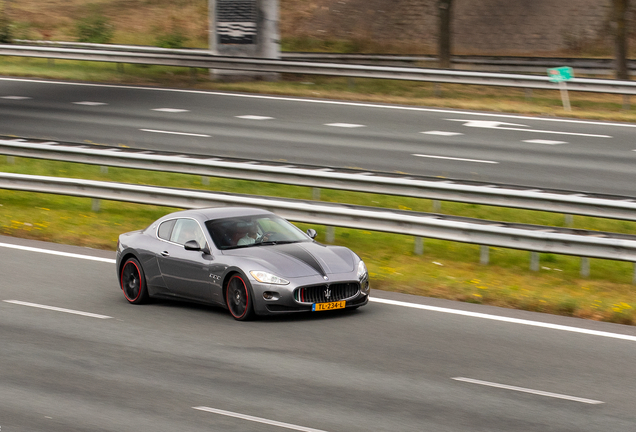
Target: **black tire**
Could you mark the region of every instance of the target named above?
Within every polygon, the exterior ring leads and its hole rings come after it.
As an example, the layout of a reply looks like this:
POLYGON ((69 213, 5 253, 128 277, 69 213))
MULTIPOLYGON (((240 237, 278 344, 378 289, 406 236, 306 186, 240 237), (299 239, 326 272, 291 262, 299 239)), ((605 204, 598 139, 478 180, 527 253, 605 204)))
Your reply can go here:
POLYGON ((252 297, 250 292, 249 283, 244 277, 238 274, 233 274, 227 282, 225 289, 226 304, 232 316, 239 321, 246 321, 251 320, 254 316, 252 297))
POLYGON ((127 301, 132 304, 142 304, 148 301, 148 296, 145 275, 142 267, 138 260, 132 257, 127 259, 122 267, 120 275, 120 286, 127 301))

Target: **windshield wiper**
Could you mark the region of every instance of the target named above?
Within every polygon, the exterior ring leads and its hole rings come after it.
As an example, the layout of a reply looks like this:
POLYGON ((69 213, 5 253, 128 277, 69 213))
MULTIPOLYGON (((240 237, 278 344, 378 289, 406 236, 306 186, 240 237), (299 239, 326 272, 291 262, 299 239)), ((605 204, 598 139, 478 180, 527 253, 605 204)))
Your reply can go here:
POLYGON ((255 245, 275 245, 288 244, 300 242, 303 240, 280 240, 278 241, 265 241, 252 244, 255 245))

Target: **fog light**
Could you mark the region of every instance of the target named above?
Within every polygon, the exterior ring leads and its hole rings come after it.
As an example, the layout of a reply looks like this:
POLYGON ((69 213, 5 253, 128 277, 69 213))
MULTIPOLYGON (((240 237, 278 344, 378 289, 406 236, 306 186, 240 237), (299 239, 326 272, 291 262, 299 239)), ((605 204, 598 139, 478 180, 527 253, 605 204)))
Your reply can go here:
POLYGON ((280 294, 277 292, 265 291, 263 294, 263 298, 266 300, 277 300, 280 298, 280 294))

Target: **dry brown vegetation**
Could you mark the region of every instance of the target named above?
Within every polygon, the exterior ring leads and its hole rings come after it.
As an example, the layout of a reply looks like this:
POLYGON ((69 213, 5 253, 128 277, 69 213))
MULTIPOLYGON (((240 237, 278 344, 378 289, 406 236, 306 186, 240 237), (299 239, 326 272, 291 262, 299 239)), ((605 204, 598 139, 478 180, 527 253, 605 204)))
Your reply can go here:
POLYGON ((52 40, 75 40, 75 21, 95 12, 105 16, 115 28, 114 43, 149 44, 159 35, 179 30, 188 38, 188 46, 207 46, 208 25, 207 0, 36 0, 10 1, 7 7, 7 13, 16 26, 16 38, 52 40))

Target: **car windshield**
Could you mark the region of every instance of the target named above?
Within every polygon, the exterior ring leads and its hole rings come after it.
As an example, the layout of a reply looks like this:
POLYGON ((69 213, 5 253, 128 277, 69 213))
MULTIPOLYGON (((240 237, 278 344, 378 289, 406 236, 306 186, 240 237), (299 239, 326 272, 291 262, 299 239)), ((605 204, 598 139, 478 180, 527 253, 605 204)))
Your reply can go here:
POLYGON ((287 221, 279 217, 272 215, 256 215, 209 220, 205 224, 217 248, 221 250, 236 248, 278 244, 313 241, 299 229, 287 221))

